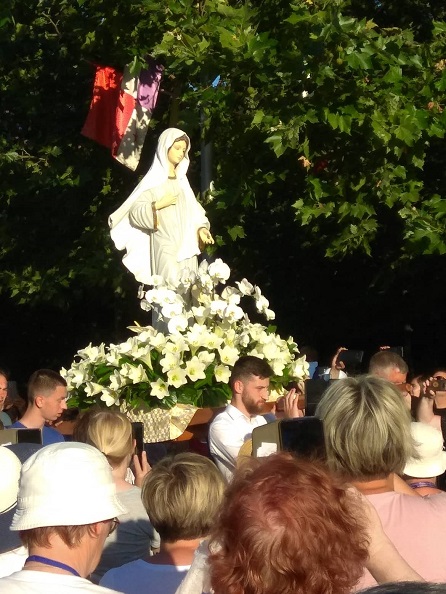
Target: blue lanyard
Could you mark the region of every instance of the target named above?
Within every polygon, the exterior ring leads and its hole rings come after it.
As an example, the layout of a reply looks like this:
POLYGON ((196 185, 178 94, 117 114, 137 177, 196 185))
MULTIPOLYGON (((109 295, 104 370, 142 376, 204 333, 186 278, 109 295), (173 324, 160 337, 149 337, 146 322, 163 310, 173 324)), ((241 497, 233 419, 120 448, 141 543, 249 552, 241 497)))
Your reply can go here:
POLYGON ((63 563, 43 556, 35 555, 31 555, 26 559, 25 564, 29 561, 33 561, 37 562, 58 568, 69 572, 78 577, 81 577, 79 573, 72 567, 63 563))

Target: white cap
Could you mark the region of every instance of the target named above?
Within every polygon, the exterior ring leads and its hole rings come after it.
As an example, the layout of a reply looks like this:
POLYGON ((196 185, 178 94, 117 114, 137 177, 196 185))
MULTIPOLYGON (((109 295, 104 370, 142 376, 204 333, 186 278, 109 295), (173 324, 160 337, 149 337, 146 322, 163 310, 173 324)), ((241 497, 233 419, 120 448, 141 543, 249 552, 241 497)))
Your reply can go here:
POLYGON ((22 467, 16 511, 11 524, 11 530, 18 531, 37 527, 83 525, 113 518, 127 512, 117 499, 115 486, 107 459, 100 451, 89 445, 76 442, 63 442, 49 445, 41 449, 24 463, 22 467))
POLYGON ((416 450, 418 455, 418 459, 412 458, 408 460, 404 469, 404 474, 417 478, 429 478, 441 475, 446 469, 446 453, 443 449, 443 436, 441 431, 429 425, 419 422, 411 422, 411 433, 416 443, 416 450))
POLYGON ((18 457, 6 447, 0 445, 0 467, 1 471, 0 476, 0 514, 4 513, 14 506, 17 500, 17 495, 19 487, 19 482, 21 463, 18 457))

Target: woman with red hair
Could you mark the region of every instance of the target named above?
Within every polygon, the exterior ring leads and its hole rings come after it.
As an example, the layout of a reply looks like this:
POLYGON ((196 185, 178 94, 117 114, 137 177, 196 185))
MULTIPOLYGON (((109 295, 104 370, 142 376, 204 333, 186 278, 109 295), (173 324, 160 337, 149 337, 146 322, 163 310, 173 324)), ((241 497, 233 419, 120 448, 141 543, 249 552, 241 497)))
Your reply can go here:
POLYGON ((209 558, 211 582, 215 594, 346 594, 351 591, 362 574, 368 554, 367 520, 361 503, 356 495, 348 491, 320 464, 296 458, 286 452, 262 459, 250 459, 228 487, 226 497, 210 548, 213 552, 209 558))

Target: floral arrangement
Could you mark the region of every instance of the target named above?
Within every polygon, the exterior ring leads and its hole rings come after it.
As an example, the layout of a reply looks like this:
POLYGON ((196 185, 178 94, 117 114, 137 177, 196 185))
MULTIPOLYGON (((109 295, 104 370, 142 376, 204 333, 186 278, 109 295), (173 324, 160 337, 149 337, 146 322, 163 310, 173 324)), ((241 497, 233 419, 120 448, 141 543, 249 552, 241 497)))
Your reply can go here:
POLYGON ((232 367, 241 355, 253 355, 267 360, 276 375, 271 380, 271 400, 277 399, 289 382, 304 378, 308 373, 308 366, 304 357, 298 358, 297 346, 291 338, 284 340, 274 332, 274 328, 251 322, 241 306, 242 300, 253 299, 258 312, 268 320, 274 319, 275 315, 259 288, 244 279, 233 286, 224 286, 230 275, 229 266, 219 259, 210 264, 204 260, 196 273, 184 270, 177 286, 171 286, 160 276, 152 276, 151 289, 141 294, 141 307, 145 310, 154 310, 154 326, 134 326, 129 328, 135 334, 121 344, 89 346, 77 352, 76 359, 68 370, 60 370, 68 384, 70 405, 87 408, 93 404, 118 405, 125 401, 128 406, 135 408, 143 404, 147 407, 169 409, 178 404, 187 404, 199 407, 224 405, 230 397, 229 379, 232 367))

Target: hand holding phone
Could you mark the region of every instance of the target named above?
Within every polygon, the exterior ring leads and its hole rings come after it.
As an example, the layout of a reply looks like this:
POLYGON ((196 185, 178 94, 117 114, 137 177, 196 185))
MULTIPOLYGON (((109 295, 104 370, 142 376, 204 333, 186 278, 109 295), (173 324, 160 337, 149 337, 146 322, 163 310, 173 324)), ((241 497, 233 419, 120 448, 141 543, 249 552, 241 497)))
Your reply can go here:
POLYGON ((136 454, 133 455, 133 469, 135 477, 135 486, 142 487, 143 482, 146 475, 151 471, 151 467, 147 459, 147 455, 145 451, 143 451, 140 457, 136 454))
POLYGON ((140 464, 142 464, 142 460, 141 456, 144 449, 144 426, 142 422, 132 422, 132 435, 135 442, 135 454, 138 456, 140 464))
POLYGON ((364 352, 363 350, 345 349, 340 352, 338 357, 338 361, 344 363, 344 365, 357 365, 361 363, 363 358, 364 352))
POLYGON ((430 380, 430 389, 436 392, 442 391, 446 391, 446 378, 440 377, 435 377, 430 380))

